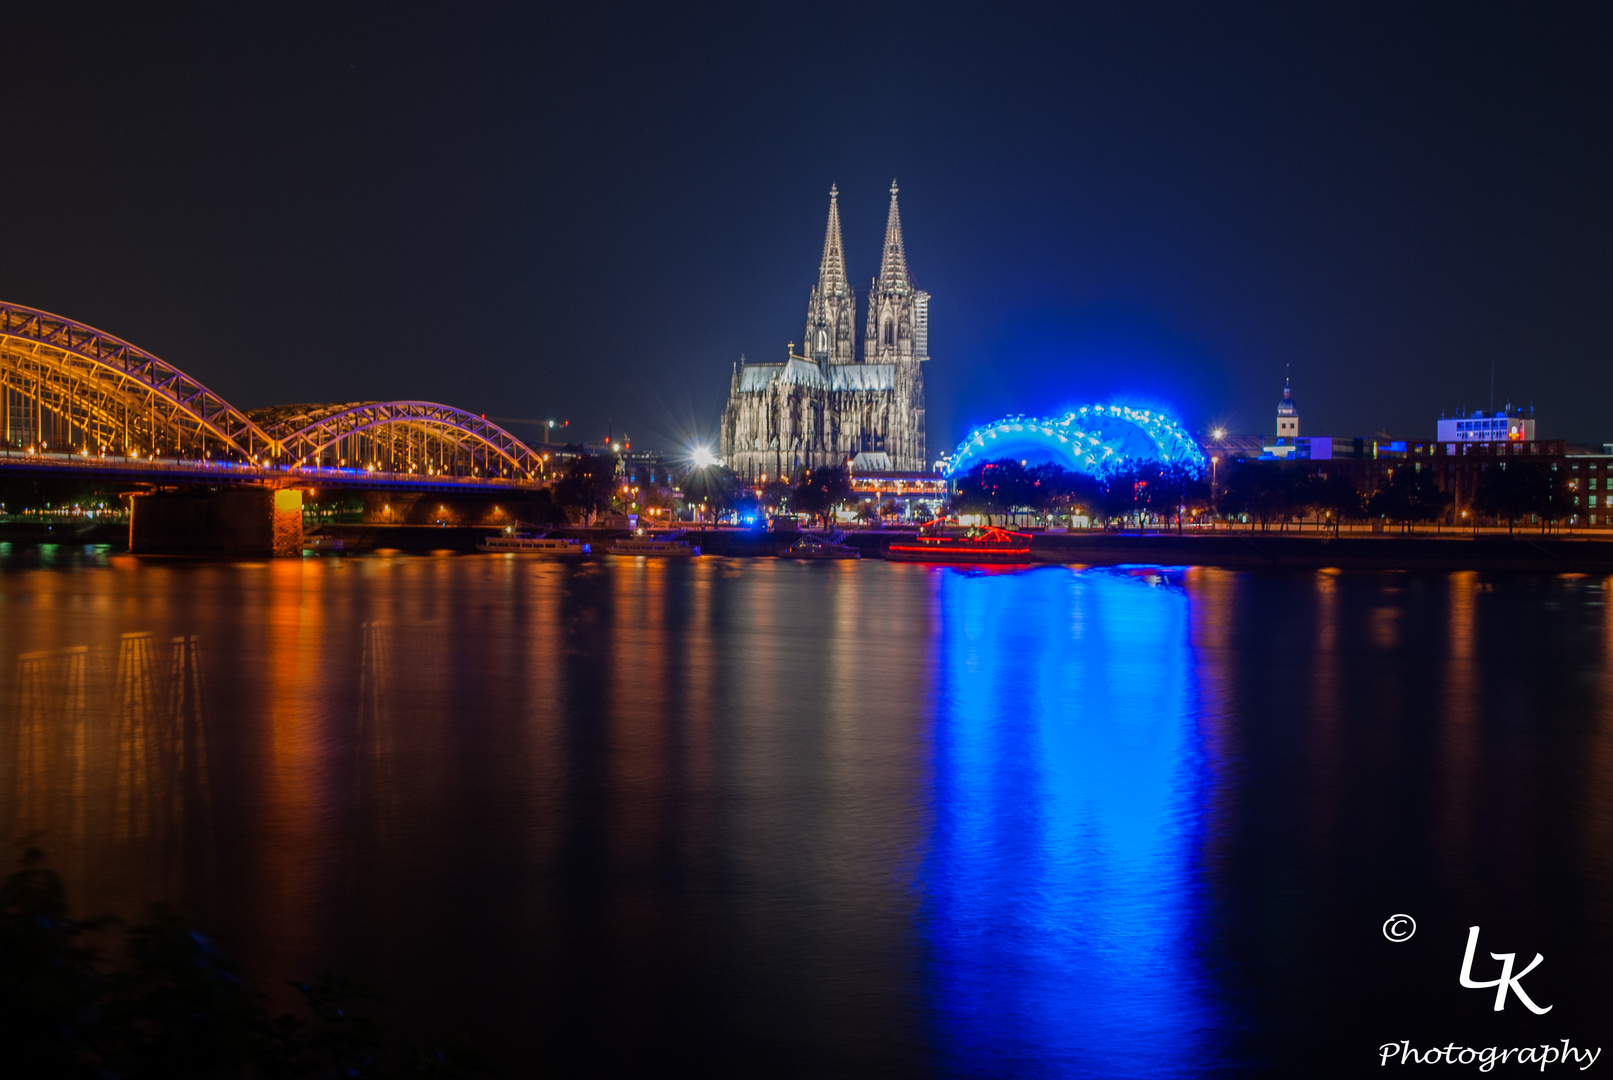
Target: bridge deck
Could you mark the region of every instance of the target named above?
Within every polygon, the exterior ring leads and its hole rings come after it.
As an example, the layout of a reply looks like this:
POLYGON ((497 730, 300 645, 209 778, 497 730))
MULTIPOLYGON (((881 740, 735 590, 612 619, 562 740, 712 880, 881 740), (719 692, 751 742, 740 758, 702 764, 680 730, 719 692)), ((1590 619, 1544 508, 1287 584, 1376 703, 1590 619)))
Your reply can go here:
POLYGON ((364 469, 313 466, 269 467, 209 460, 131 458, 120 455, 88 455, 51 452, 40 453, 0 449, 0 474, 69 477, 139 483, 217 485, 247 484, 277 487, 344 487, 369 490, 460 491, 531 491, 543 485, 537 482, 493 477, 384 472, 364 469))

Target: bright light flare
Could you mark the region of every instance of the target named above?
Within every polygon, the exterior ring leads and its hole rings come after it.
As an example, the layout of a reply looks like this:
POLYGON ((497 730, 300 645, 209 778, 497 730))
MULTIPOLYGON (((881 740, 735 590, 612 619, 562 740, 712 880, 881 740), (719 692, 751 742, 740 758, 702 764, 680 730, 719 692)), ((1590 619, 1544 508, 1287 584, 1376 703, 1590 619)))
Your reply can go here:
POLYGON ((704 469, 717 464, 717 458, 708 446, 694 446, 690 452, 690 460, 693 466, 698 469, 704 469))

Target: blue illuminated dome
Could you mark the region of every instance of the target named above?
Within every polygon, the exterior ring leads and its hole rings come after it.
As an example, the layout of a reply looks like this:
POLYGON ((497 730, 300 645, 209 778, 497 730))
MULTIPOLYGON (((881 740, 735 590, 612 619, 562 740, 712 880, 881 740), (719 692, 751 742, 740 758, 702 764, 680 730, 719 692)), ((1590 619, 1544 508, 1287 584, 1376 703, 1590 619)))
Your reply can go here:
POLYGON ((1207 467, 1203 453, 1182 426, 1164 413, 1114 405, 1088 405, 1057 418, 1009 417, 975 429, 955 450, 949 466, 949 476, 968 471, 976 462, 1008 458, 1053 462, 1079 472, 1098 473, 1109 467, 1144 461, 1184 464, 1198 473, 1207 467))

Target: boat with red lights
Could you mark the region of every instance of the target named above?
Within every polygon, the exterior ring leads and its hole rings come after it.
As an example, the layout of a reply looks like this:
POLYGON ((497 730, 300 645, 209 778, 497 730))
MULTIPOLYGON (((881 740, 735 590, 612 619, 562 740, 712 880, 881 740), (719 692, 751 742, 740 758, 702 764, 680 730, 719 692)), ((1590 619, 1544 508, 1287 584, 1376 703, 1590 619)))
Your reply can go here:
POLYGON ((1031 536, 994 527, 972 527, 960 533, 926 526, 912 540, 893 540, 885 557, 891 561, 947 563, 959 564, 1021 564, 1031 562, 1031 536))

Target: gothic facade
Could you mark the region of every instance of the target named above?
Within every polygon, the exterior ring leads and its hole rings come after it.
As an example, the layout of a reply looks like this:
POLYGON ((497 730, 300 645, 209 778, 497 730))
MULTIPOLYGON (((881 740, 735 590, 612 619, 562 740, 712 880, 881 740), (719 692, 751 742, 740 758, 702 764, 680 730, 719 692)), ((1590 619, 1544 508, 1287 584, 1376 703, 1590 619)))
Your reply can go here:
POLYGON ((847 273, 837 203, 838 191, 833 187, 819 277, 810 295, 805 333, 799 354, 792 344, 783 363, 736 363, 722 423, 720 452, 726 465, 744 477, 790 476, 804 468, 851 463, 856 471, 922 471, 927 468, 922 364, 927 361, 929 294, 915 287, 906 261, 897 203, 897 185, 893 182, 880 270, 870 286, 860 356, 857 345, 857 299, 847 273))

